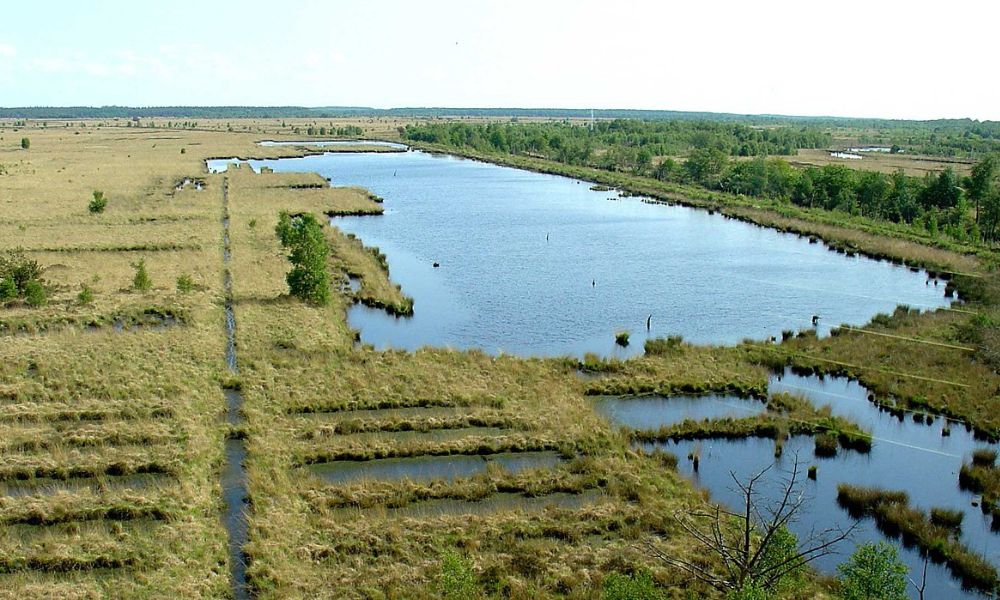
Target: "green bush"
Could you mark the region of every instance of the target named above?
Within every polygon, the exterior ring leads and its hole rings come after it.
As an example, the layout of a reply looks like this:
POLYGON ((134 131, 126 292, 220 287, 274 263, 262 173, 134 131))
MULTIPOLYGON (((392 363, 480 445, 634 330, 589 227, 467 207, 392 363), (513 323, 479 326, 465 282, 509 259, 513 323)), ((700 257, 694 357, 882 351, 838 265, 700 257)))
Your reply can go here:
POLYGON ((0 280, 0 302, 6 302, 12 300, 18 296, 18 289, 12 278, 8 277, 2 277, 0 280))
POLYGON ((26 285, 33 280, 40 280, 42 270, 40 265, 35 261, 27 258, 21 250, 9 251, 0 256, 0 278, 6 278, 12 280, 17 290, 17 295, 23 295, 26 290, 26 285))
POLYGON ((151 289, 152 283, 145 266, 144 258, 132 265, 136 270, 133 279, 133 288, 138 291, 145 292, 151 289))
POLYGON ((93 192, 93 196, 88 205, 89 212, 93 214, 103 213, 107 205, 107 200, 104 195, 103 191, 95 190, 93 192))
POLYGON ((47 302, 47 291, 40 281, 36 279, 31 279, 25 286, 24 293, 24 297, 27 304, 32 307, 39 307, 43 305, 47 302))
POLYGON ((188 293, 192 292, 195 288, 194 282, 192 278, 189 274, 182 274, 177 278, 176 282, 177 290, 183 293, 188 293))
POLYGON ((895 547, 883 541, 876 544, 861 544, 846 563, 837 567, 841 575, 841 586, 840 597, 844 600, 907 600, 907 582, 906 577, 908 570, 906 566, 899 558, 895 547))
POLYGON ((601 596, 603 600, 658 600, 666 597, 662 591, 658 589, 649 571, 642 571, 630 576, 618 573, 611 573, 604 581, 601 596))
POLYGON ((622 347, 627 347, 629 344, 630 333, 626 331, 622 331, 615 334, 615 340, 616 344, 622 347))
POLYGON ((0 301, 5 303, 22 296, 28 305, 33 307, 43 305, 47 299, 47 291, 41 279, 42 267, 35 261, 27 258, 21 249, 0 254, 0 301))
POLYGON ((467 600, 480 597, 481 593, 477 585, 475 576, 467 562, 462 556, 453 551, 447 551, 442 556, 441 572, 436 585, 439 597, 449 600, 467 600))
POLYGON ((27 150, 30 148, 30 142, 29 138, 25 137, 21 139, 21 143, 20 144, 22 149, 27 150))
POLYGON ((77 296, 77 302, 82 305, 89 305, 94 301, 95 295, 92 289, 85 284, 81 286, 81 290, 77 296))

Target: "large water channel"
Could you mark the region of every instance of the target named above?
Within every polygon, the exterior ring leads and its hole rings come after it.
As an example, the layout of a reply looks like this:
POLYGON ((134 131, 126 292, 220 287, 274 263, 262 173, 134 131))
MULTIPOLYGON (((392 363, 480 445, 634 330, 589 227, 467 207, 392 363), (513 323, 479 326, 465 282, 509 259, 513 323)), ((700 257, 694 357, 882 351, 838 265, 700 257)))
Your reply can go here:
MULTIPOLYGON (((428 345, 545 356, 587 353, 622 356, 640 354, 645 338, 679 334, 696 343, 731 344, 747 337, 761 339, 811 327, 816 314, 820 336, 841 323, 862 325, 878 312, 890 313, 900 303, 925 310, 948 306, 943 284, 925 274, 871 259, 840 255, 806 239, 688 208, 650 203, 591 188, 589 183, 417 151, 375 154, 334 153, 291 159, 248 161, 256 171, 265 166, 280 172, 315 171, 337 185, 359 185, 384 198, 384 216, 334 218, 332 224, 386 253, 392 277, 414 301, 414 317, 398 318, 359 305, 351 309, 348 319, 364 340, 377 346, 412 349, 428 345), (615 345, 615 332, 630 331, 631 343, 626 349, 615 345)), ((777 467, 786 466, 795 454, 819 465, 817 480, 804 482, 812 499, 794 527, 799 534, 853 521, 836 503, 836 483, 844 481, 907 490, 915 506, 963 509, 962 540, 997 564, 1000 541, 978 509, 971 507, 974 496, 957 488, 958 467, 977 443, 963 427, 951 425, 950 436, 941 436, 942 420, 931 426, 898 420, 872 407, 862 386, 845 380, 816 381, 787 373, 773 379, 770 390, 799 392, 853 419, 876 436, 871 454, 844 453, 824 461, 812 458, 812 440, 806 437, 789 440, 777 467)), ((724 502, 735 502, 730 470, 742 477, 775 463, 773 441, 753 440, 665 443, 681 459, 698 445, 701 458, 698 473, 683 459, 679 469, 724 502)), ((688 417, 701 418, 763 411, 761 402, 721 396, 602 401, 599 408, 615 423, 646 429, 688 417)), ((930 566, 928 598, 978 597, 961 589, 943 566, 930 566)), ((870 521, 862 522, 854 541, 883 538, 870 521)), ((904 558, 918 574, 923 562, 915 551, 903 549, 904 558)), ((823 560, 818 567, 831 574, 844 555, 823 560)), ((209 170, 222 171, 236 160, 209 161, 209 170)))
MULTIPOLYGON (((645 338, 679 334, 691 342, 733 344, 745 338, 765 339, 787 329, 811 328, 812 315, 818 315, 820 335, 839 323, 864 324, 877 312, 891 312, 899 303, 926 310, 946 305, 944 286, 927 281, 926 275, 884 262, 838 254, 808 240, 688 208, 650 204, 636 198, 619 198, 615 192, 592 191, 586 182, 420 152, 328 154, 289 159, 249 161, 255 170, 265 166, 277 171, 316 171, 337 185, 360 185, 385 199, 383 216, 336 218, 332 223, 386 253, 392 277, 414 301, 414 316, 400 319, 359 305, 348 314, 351 326, 361 331, 362 341, 381 347, 412 349, 427 345, 544 356, 592 353, 623 356, 641 353, 645 338), (615 333, 629 330, 632 342, 626 349, 615 345, 615 333)), ((211 170, 224 170, 232 161, 221 160, 208 163, 211 170)))

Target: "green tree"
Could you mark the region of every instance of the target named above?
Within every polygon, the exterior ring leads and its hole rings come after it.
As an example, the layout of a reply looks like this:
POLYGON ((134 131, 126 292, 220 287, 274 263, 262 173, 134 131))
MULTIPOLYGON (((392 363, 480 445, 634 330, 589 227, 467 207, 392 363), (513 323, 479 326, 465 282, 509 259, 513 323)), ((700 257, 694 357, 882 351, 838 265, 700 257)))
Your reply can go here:
POLYGON ((693 150, 683 165, 689 178, 694 182, 714 188, 728 163, 728 159, 724 153, 716 148, 708 148, 693 150))
POLYGON ((140 259, 137 263, 133 264, 135 271, 133 279, 133 288, 138 291, 145 292, 151 289, 152 283, 147 271, 145 264, 144 259, 140 259))
POLYGON ((982 202, 991 196, 995 187, 995 181, 997 174, 998 166, 996 157, 991 155, 974 165, 971 171, 967 186, 968 196, 975 204, 976 223, 981 225, 981 206, 982 202))
POLYGON ((22 149, 27 150, 30 148, 30 139, 26 137, 24 137, 23 139, 22 137, 20 144, 22 149))
POLYGON ((980 207, 981 212, 981 216, 979 220, 979 228, 982 239, 988 242, 994 242, 1000 239, 1000 189, 994 189, 989 195, 984 198, 980 207))
POLYGON ((951 168, 947 168, 935 176, 928 174, 924 187, 920 195, 920 201, 924 208, 934 208, 947 209, 957 205, 962 193, 957 176, 951 168))
POLYGON ((883 541, 876 544, 863 544, 859 546, 846 563, 837 567, 841 575, 841 586, 840 597, 844 600, 906 600, 907 578, 908 568, 899 558, 895 547, 883 541))
POLYGON ((455 551, 447 551, 442 556, 441 572, 436 583, 437 590, 440 597, 449 600, 470 600, 482 596, 476 582, 475 575, 465 559, 455 551))
POLYGON ((329 251, 329 247, 320 224, 312 214, 307 213, 293 218, 288 212, 282 211, 279 216, 279 221, 276 227, 276 234, 282 246, 288 250, 288 258, 294 267, 285 277, 292 294, 300 299, 322 305, 328 303, 330 292, 330 282, 326 264, 329 251))
POLYGON ((857 181, 857 201, 862 215, 871 217, 886 218, 890 212, 887 208, 890 186, 884 174, 874 171, 867 171, 860 174, 857 181))

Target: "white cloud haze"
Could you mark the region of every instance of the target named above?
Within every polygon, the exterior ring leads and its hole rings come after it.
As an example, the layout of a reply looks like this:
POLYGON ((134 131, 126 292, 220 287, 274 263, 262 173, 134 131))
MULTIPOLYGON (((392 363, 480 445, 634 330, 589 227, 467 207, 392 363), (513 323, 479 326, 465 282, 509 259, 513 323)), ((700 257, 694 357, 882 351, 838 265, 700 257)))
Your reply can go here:
POLYGON ((243 2, 236 5, 183 2, 147 4, 116 1, 90 3, 32 2, 6 7, 0 37, 0 105, 148 105, 469 106, 627 108, 908 118, 967 117, 1000 120, 1000 78, 995 77, 996 47, 991 31, 1000 16, 997 4, 960 0, 948 3, 844 1, 827 3, 793 1, 609 2, 466 1, 414 2, 374 0, 365 2, 243 2))

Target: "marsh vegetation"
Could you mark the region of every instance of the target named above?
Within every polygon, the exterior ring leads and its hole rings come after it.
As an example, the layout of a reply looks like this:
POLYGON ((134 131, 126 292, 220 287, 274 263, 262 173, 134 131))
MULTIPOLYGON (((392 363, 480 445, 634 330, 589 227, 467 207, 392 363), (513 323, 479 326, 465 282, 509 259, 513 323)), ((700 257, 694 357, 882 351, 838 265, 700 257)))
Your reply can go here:
MULTIPOLYGON (((714 227, 725 215, 803 235, 793 239, 809 252, 808 235, 845 251, 843 257, 812 246, 823 257, 846 262, 848 250, 931 269, 930 278, 891 267, 942 300, 948 283, 965 303, 951 310, 894 312, 896 298, 856 319, 823 317, 817 336, 804 309, 801 326, 777 321, 767 331, 782 343, 732 339, 729 346, 708 346, 667 326, 642 336, 649 309, 627 323, 606 323, 599 334, 605 348, 627 326, 633 357, 602 355, 538 358, 431 347, 402 351, 359 345, 347 318, 354 305, 416 317, 424 307, 389 245, 348 225, 394 209, 396 190, 332 187, 321 175, 231 166, 225 174, 206 173, 204 159, 222 156, 291 157, 309 153, 293 145, 258 146, 262 138, 295 143, 330 123, 275 119, 184 122, 175 119, 30 128, 31 149, 0 148, 10 200, 0 204, 0 242, 6 273, 20 273, 26 263, 45 293, 44 303, 32 303, 11 274, 0 276, 0 289, 13 290, 0 313, 0 596, 233 596, 233 562, 244 559, 247 592, 257 597, 431 597, 435 595, 593 598, 636 590, 664 597, 722 597, 716 588, 659 556, 724 570, 725 560, 706 558, 676 515, 710 514, 729 499, 712 480, 734 467, 802 456, 815 466, 803 483, 817 488, 815 503, 833 503, 844 472, 859 473, 852 460, 881 461, 888 424, 941 445, 968 489, 954 488, 960 502, 925 502, 916 478, 899 472, 914 519, 917 543, 988 582, 990 560, 975 562, 977 544, 995 535, 967 505, 971 493, 995 499, 995 463, 987 456, 997 435, 996 308, 990 249, 963 254, 959 242, 838 214, 696 194, 689 201, 717 212, 692 216, 714 227), (700 414, 692 399, 686 430, 670 422, 623 432, 593 408, 596 396, 658 393, 663 407, 679 392, 691 398, 705 391, 753 411, 735 413, 729 405, 700 414), (295 215, 313 215, 308 239, 329 252, 306 252, 311 273, 325 273, 327 303, 304 301, 289 288, 289 250, 274 232, 290 232, 295 215), (225 474, 233 464, 245 484, 246 542, 231 546, 227 507, 225 474), (825 375, 827 397, 793 389, 803 383, 787 367, 825 375), (837 456, 812 459, 817 433, 831 436, 837 456), (96 189, 112 200, 98 213, 83 206, 96 189)), ((803 568, 779 596, 805 598, 839 593, 829 579, 803 568)), ((572 173, 602 185, 645 193, 650 179, 608 170, 603 180, 585 170, 572 173)), ((337 121, 358 135, 392 139, 402 121, 337 121)), ((462 270, 460 261, 436 253, 416 261, 440 277, 462 270)), ((582 293, 613 287, 610 277, 580 277, 582 293)), ((538 247, 561 239, 554 226, 531 232, 538 247)), ((913 570, 920 551, 903 548, 900 556, 913 570)), ((931 564, 930 574, 949 586, 946 567, 931 564)), ((629 199, 606 205, 666 209, 629 199)), ((413 153, 391 153, 379 159, 409 160, 413 153)))

